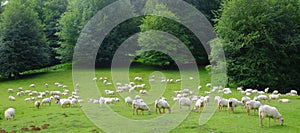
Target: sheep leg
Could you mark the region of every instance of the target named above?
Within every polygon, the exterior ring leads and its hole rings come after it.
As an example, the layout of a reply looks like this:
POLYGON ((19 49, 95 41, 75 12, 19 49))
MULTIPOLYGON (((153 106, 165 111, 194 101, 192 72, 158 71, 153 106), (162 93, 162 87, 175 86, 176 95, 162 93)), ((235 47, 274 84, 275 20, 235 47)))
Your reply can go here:
POLYGON ((262 129, 263 122, 263 118, 261 116, 260 118, 260 126, 262 129))
POLYGON ((138 109, 136 109, 136 113, 138 116, 138 109))
POLYGON ((169 107, 168 106, 169 114, 171 113, 171 108, 169 107))
POLYGON ((135 109, 133 107, 132 111, 134 116, 135 109))

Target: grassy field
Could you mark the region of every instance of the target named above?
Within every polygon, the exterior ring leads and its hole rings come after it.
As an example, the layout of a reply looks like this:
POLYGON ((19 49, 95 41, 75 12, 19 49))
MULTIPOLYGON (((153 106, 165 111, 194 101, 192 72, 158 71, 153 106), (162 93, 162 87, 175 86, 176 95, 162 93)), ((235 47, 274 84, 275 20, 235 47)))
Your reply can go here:
MULTIPOLYGON (((18 87, 23 87, 24 90, 29 89, 38 91, 53 90, 60 90, 53 83, 58 82, 68 86, 69 91, 73 91, 72 70, 65 70, 63 71, 59 71, 35 74, 21 79, 8 81, 4 80, 0 81, 0 129, 4 130, 7 132, 26 132, 26 127, 30 131, 32 131, 32 127, 41 127, 49 124, 48 128, 39 130, 38 132, 102 132, 101 127, 100 128, 93 124, 83 112, 79 105, 69 108, 62 108, 53 101, 51 106, 43 106, 38 110, 34 105, 34 101, 30 102, 26 102, 23 100, 29 96, 25 95, 19 97, 15 95, 18 87), (4 110, 10 107, 14 107, 16 110, 16 117, 11 121, 7 121, 4 117, 4 110), (16 97, 16 101, 8 101, 8 95, 12 95, 16 97), (8 93, 7 91, 8 87, 14 89, 14 93, 8 93), (28 88, 31 83, 37 84, 35 88, 28 88), (49 89, 44 86, 45 82, 49 84, 49 89)), ((243 132, 241 133, 252 132, 273 133, 282 132, 293 133, 300 132, 300 112, 300 97, 283 97, 291 99, 291 103, 279 103, 276 101, 271 101, 268 105, 276 106, 285 119, 284 126, 280 126, 278 120, 276 126, 271 119, 271 127, 268 128, 267 123, 267 119, 264 120, 264 127, 260 129, 258 115, 251 112, 250 116, 247 115, 245 109, 238 107, 235 113, 230 113, 227 111, 217 111, 206 124, 199 126, 198 122, 200 114, 192 111, 184 121, 177 127, 170 132, 178 133, 189 132, 227 132, 243 132)), ((131 107, 125 104, 123 98, 122 101, 109 106, 117 113, 124 117, 132 119, 149 119, 161 116, 160 114, 156 114, 152 102, 149 106, 152 111, 152 115, 138 115, 132 116, 132 112, 131 107)), ((137 76, 143 77, 144 81, 148 81, 148 78, 157 69, 145 67, 135 67, 130 69, 130 80, 137 76)), ((174 83, 172 84, 167 84, 167 88, 163 95, 167 98, 172 106, 175 102, 171 101, 171 96, 176 96, 172 91, 181 89, 181 83, 174 83)), ((210 82, 210 75, 203 69, 199 69, 200 83, 203 86, 210 82)), ((96 77, 108 77, 109 81, 111 81, 111 74, 110 69, 96 69, 96 77)), ((180 72, 176 71, 159 70, 162 73, 168 78, 176 79, 180 78, 180 72)), ((232 87, 233 94, 222 96, 226 98, 233 97, 239 99, 243 96, 236 91, 236 87, 232 87)), ((101 81, 96 81, 101 93, 105 89, 109 89, 113 90, 113 86, 104 85, 101 81)), ((172 115, 178 113, 178 111, 186 111, 186 107, 181 110, 176 110, 171 114, 164 114, 167 115, 172 115)), ((204 90, 210 90, 204 87, 199 93, 199 95, 204 95, 204 90)), ((150 86, 148 82, 140 82, 146 84, 148 91, 150 86)), ((112 128, 119 125, 111 125, 112 128)), ((94 99, 99 97, 90 97, 94 99)), ((92 105, 96 107, 100 105, 92 105)), ((121 98, 118 94, 116 96, 121 98)), ((83 100, 87 103, 86 99, 83 100)))

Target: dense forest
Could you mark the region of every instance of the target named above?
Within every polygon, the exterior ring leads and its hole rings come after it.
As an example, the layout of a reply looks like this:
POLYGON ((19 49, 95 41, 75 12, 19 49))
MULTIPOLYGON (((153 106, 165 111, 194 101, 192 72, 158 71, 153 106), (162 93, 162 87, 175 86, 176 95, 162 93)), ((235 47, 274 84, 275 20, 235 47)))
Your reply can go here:
MULTIPOLYGON (((215 30, 218 37, 215 41, 221 43, 224 49, 226 59, 227 73, 229 77, 229 82, 241 86, 250 87, 260 89, 267 87, 277 88, 282 90, 299 89, 300 78, 299 67, 300 57, 299 51, 300 45, 300 0, 197 0, 184 0, 202 13, 211 23, 215 30)), ((74 49, 81 31, 91 18, 100 10, 118 0, 0 0, 1 4, 0 9, 0 73, 2 78, 17 78, 25 71, 47 67, 59 64, 68 63, 72 61, 74 49)), ((215 63, 219 55, 215 53, 218 46, 210 46, 212 53, 207 53, 198 38, 187 28, 183 25, 177 22, 167 18, 156 16, 142 16, 127 20, 115 27, 105 38, 98 51, 96 62, 96 67, 109 67, 116 51, 120 45, 128 38, 136 33, 151 30, 159 30, 172 34, 183 42, 189 49, 194 56, 198 65, 203 66, 215 63)), ((147 51, 137 55, 134 61, 143 64, 157 66, 163 68, 173 68, 177 64, 167 55, 157 51, 147 51)), ((160 5, 154 7, 175 18, 177 17, 164 5, 160 5)), ((153 3, 157 0, 141 0, 140 3, 145 5, 143 11, 147 11, 149 3, 153 3)), ((140 47, 148 45, 144 40, 150 36, 141 36, 139 43, 140 47)), ((125 0, 129 3, 138 2, 134 0, 125 0)), ((138 11, 133 6, 133 11, 138 11)))

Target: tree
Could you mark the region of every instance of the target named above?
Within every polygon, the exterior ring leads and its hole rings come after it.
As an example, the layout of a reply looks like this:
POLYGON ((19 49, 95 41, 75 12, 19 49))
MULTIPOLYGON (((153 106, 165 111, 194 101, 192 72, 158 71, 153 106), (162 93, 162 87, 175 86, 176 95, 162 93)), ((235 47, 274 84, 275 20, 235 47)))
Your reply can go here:
MULTIPOLYGON (((181 18, 178 18, 171 10, 167 9, 166 5, 162 4, 158 4, 153 1, 147 1, 145 11, 151 13, 155 15, 162 15, 170 17, 166 18, 158 16, 146 16, 142 19, 142 23, 140 26, 141 31, 157 30, 166 32, 176 37, 182 41, 189 49, 194 56, 198 64, 203 65, 208 63, 207 55, 199 40, 197 38, 191 31, 179 23, 181 18)), ((160 46, 164 46, 165 49, 168 49, 168 51, 177 52, 182 49, 182 46, 177 47, 170 45, 170 42, 175 40, 165 38, 161 36, 151 32, 146 34, 140 34, 138 41, 139 45, 143 48, 143 47, 148 48, 160 46)), ((143 63, 152 65, 165 66, 174 66, 175 62, 167 55, 161 52, 157 51, 146 51, 142 50, 138 52, 140 55, 138 60, 143 63)), ((182 53, 177 58, 183 61, 187 59, 186 54, 182 53)))
POLYGON ((48 59, 47 46, 45 40, 45 35, 42 28, 41 23, 38 18, 38 14, 24 4, 25 0, 15 0, 10 2, 6 5, 5 9, 1 15, 0 32, 0 74, 5 77, 18 77, 20 73, 28 70, 37 69, 47 65, 48 63, 48 59))
POLYGON ((228 67, 228 75, 231 81, 240 85, 247 87, 262 89, 266 87, 270 87, 274 89, 279 89, 284 92, 286 92, 290 89, 295 89, 299 88, 299 80, 300 72, 296 72, 300 70, 299 64, 300 32, 300 4, 298 0, 292 0, 288 1, 282 0, 269 0, 265 1, 257 0, 232 0, 223 2, 221 15, 217 20, 216 30, 218 35, 224 43, 224 47, 226 55, 226 59, 228 67))

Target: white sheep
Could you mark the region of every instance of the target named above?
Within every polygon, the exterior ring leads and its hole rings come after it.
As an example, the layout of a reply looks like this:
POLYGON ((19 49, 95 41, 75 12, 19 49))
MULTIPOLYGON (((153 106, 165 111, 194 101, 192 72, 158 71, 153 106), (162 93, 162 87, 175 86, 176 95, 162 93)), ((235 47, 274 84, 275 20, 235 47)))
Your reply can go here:
POLYGON ((7 90, 9 93, 12 93, 14 90, 10 88, 7 90))
POLYGON ((146 85, 147 84, 142 84, 140 85, 136 85, 135 87, 137 88, 144 89, 146 85))
POLYGON ((267 93, 268 93, 269 89, 269 87, 268 87, 266 88, 265 88, 264 92, 267 93))
POLYGON ((271 93, 274 94, 278 94, 279 93, 278 90, 275 90, 271 93))
POLYGON ((132 100, 133 102, 132 98, 128 96, 128 97, 125 98, 125 103, 131 105, 132 105, 132 100))
POLYGON ((290 93, 293 94, 298 95, 296 90, 291 90, 290 93))
POLYGON ((15 97, 14 96, 10 96, 8 97, 10 101, 15 101, 15 97))
POLYGON ((270 100, 274 100, 279 99, 280 95, 281 94, 270 94, 269 97, 270 100))
POLYGON ((7 120, 11 120, 15 115, 15 109, 13 108, 9 108, 6 110, 5 111, 4 115, 7 120))
POLYGON ((52 96, 48 98, 44 98, 42 101, 42 104, 44 104, 48 103, 49 105, 50 106, 51 106, 51 102, 53 98, 52 96))
POLYGON ((23 91, 23 88, 21 87, 18 88, 19 91, 23 91))
POLYGON ((140 90, 140 92, 138 93, 143 94, 147 94, 147 91, 145 90, 140 90))
POLYGON ((207 82, 206 87, 212 87, 212 84, 210 83, 208 83, 207 82))
POLYGON ((138 94, 137 96, 136 94, 135 99, 141 99, 141 98, 138 94))
POLYGON ((138 100, 133 100, 132 104, 133 116, 135 111, 138 116, 138 109, 139 111, 140 109, 143 116, 143 111, 146 110, 150 116, 150 113, 151 115, 150 109, 145 102, 138 100))
POLYGON ((45 83, 45 87, 47 87, 48 89, 49 84, 47 83, 45 83))
POLYGON ((288 99, 279 99, 278 102, 286 103, 290 103, 291 101, 288 99))
POLYGON ((260 120, 260 127, 264 126, 263 125, 263 120, 266 116, 267 117, 269 118, 269 122, 268 123, 270 128, 270 118, 273 118, 274 120, 274 124, 277 118, 278 119, 280 123, 280 125, 283 125, 284 120, 282 116, 279 112, 276 107, 274 107, 267 105, 263 105, 259 107, 259 111, 258 112, 260 120))
POLYGON ((180 110, 182 106, 188 106, 189 111, 192 103, 192 102, 189 98, 181 97, 179 100, 179 101, 180 110))
POLYGON ((237 91, 243 91, 243 87, 241 86, 242 87, 237 87, 237 91))
POLYGON ((107 96, 108 95, 114 95, 114 91, 108 90, 104 90, 107 96))
POLYGON ((245 106, 247 101, 248 101, 252 100, 247 96, 243 96, 241 100, 241 101, 244 105, 245 106))
POLYGON ((142 81, 142 77, 135 77, 134 80, 137 81, 142 81))
POLYGON ((223 110, 224 107, 228 107, 228 99, 222 98, 221 97, 218 101, 218 103, 219 111, 223 110))
POLYGON ((57 99, 56 103, 61 105, 63 107, 67 107, 67 106, 71 107, 71 103, 72 103, 70 99, 57 99))
POLYGON ((259 110, 258 109, 261 104, 259 101, 249 100, 251 101, 247 101, 246 104, 247 112, 249 116, 250 114, 250 110, 254 110, 254 114, 255 114, 255 110, 259 110))
POLYGON ((235 110, 235 107, 239 106, 243 106, 243 103, 239 101, 235 98, 229 98, 228 101, 228 106, 230 110, 230 111, 235 112, 234 108, 235 110))
POLYGON ((40 108, 41 102, 39 101, 35 101, 34 105, 39 109, 40 108))
POLYGON ((165 113, 165 109, 168 109, 169 111, 169 113, 171 113, 171 109, 169 104, 166 99, 167 98, 160 98, 162 99, 158 99, 156 100, 154 106, 155 104, 156 114, 158 109, 160 114, 162 113, 161 110, 162 109, 163 109, 163 113, 165 113))
POLYGON ((30 84, 29 87, 31 88, 35 87, 35 84, 30 84))
POLYGON ((194 111, 197 112, 200 107, 200 111, 203 106, 204 108, 205 102, 204 97, 200 97, 196 102, 194 107, 194 111))

